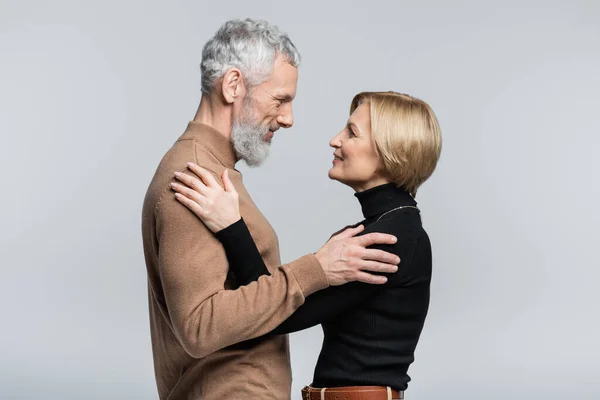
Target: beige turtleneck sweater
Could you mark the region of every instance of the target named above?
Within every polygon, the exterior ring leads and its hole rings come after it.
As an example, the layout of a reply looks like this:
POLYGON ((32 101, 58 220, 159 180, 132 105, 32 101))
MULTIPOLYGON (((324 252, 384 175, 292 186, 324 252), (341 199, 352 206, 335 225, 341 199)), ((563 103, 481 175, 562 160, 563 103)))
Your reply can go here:
POLYGON ((143 206, 142 221, 143 242, 148 276, 150 321, 155 373, 160 399, 178 400, 183 399, 221 400, 232 399, 290 399, 291 374, 287 336, 262 336, 276 327, 294 312, 310 294, 328 286, 326 277, 314 255, 310 254, 288 264, 281 265, 277 237, 271 226, 258 209, 243 185, 241 174, 234 169, 236 159, 230 140, 209 126, 191 121, 185 132, 163 158, 149 186, 143 206), (239 289, 229 273, 227 259, 221 244, 194 214, 176 200, 169 186, 175 171, 187 171, 186 162, 194 162, 220 176, 225 168, 230 169, 230 177, 240 195, 240 210, 271 274, 239 289))

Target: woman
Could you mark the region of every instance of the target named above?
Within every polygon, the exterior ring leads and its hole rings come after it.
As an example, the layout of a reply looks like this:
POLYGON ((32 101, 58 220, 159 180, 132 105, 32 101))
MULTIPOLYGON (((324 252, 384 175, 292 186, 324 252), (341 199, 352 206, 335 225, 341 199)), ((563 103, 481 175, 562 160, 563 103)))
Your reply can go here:
MULTIPOLYGON (((303 398, 343 398, 350 393, 372 394, 373 398, 400 398, 410 379, 406 371, 414 359, 414 353, 428 310, 432 261, 430 240, 422 225, 415 197, 417 190, 433 173, 441 152, 441 133, 435 114, 425 102, 407 95, 393 92, 363 92, 354 97, 351 106, 351 115, 344 129, 331 140, 330 146, 334 148, 334 158, 329 177, 353 188, 362 208, 365 220, 356 225, 364 225, 362 233, 379 232, 395 235, 398 239, 397 244, 378 246, 384 250, 394 253, 402 259, 398 273, 386 274, 388 281, 383 285, 371 285, 358 282, 327 288, 308 297, 305 302, 295 313, 271 333, 276 334, 290 333, 321 324, 324 332, 323 346, 315 370, 312 385, 303 389, 303 398)), ((245 285, 269 273, 239 212, 235 190, 225 173, 223 190, 215 179, 203 183, 187 175, 178 174, 178 179, 189 186, 175 185, 176 197, 206 224, 223 244, 230 262, 230 267, 240 285, 245 285)), ((200 167, 192 166, 192 170, 201 176, 200 167)))

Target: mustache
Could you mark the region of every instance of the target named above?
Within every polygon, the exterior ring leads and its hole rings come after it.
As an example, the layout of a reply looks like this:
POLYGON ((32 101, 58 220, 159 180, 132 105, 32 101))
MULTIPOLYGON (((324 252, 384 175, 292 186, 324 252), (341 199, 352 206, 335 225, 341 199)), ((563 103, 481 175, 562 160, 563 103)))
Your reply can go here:
POLYGON ((262 136, 265 136, 269 133, 267 132, 272 132, 274 133, 281 128, 277 124, 276 126, 272 126, 264 127, 264 131, 262 136))

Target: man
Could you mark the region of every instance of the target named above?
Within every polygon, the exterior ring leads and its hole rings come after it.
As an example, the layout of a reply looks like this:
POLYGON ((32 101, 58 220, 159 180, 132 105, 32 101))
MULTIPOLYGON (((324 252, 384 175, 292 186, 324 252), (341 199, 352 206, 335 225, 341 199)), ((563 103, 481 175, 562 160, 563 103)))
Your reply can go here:
POLYGON ((291 379, 287 336, 263 336, 291 315, 310 294, 327 287, 357 280, 372 283, 382 283, 381 276, 371 275, 364 271, 395 272, 399 261, 395 255, 365 248, 372 244, 394 243, 395 237, 381 234, 353 237, 346 232, 333 237, 318 251, 281 266, 276 235, 243 186, 241 174, 233 168, 240 158, 252 166, 259 165, 267 156, 271 139, 280 127, 289 128, 293 123, 292 104, 296 91, 299 55, 291 41, 275 27, 263 21, 239 20, 226 22, 204 48, 202 58, 202 98, 197 112, 184 133, 163 158, 148 189, 144 203, 142 220, 143 240, 148 275, 151 334, 156 378, 160 399, 186 399, 289 399, 291 379), (187 162, 195 162, 219 177, 227 168, 240 197, 240 210, 271 273, 250 285, 237 288, 234 277, 228 275, 228 264, 223 248, 210 231, 188 210, 176 200, 170 188, 174 173, 185 169, 187 162))

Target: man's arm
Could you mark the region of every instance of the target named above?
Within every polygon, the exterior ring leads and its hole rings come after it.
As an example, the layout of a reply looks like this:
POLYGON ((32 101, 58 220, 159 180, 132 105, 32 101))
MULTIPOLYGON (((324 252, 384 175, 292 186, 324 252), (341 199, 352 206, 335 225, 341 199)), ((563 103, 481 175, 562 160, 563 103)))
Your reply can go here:
MULTIPOLYGON (((285 334, 302 330, 319 324, 328 322, 338 317, 342 314, 357 307, 371 296, 382 289, 376 285, 372 285, 360 282, 352 282, 341 286, 332 286, 309 296, 303 304, 287 319, 271 332, 275 334, 285 334)), ((240 285, 247 285, 270 273, 269 272, 243 219, 216 233, 215 235, 223 245, 229 261, 230 268, 240 285)), ((413 259, 409 255, 413 253, 415 248, 415 243, 408 238, 393 245, 375 245, 369 247, 389 252, 397 255, 404 254, 407 260, 413 259)), ((374 232, 378 229, 378 225, 374 224, 361 233, 364 234, 374 232)), ((411 267, 407 263, 403 263, 401 271, 395 274, 401 274, 411 267)), ((340 234, 341 230, 333 235, 340 234)))
POLYGON ((224 290, 224 282, 227 274, 228 264, 223 248, 210 231, 189 211, 167 193, 157 207, 156 213, 159 256, 159 271, 169 314, 174 331, 182 345, 191 356, 199 358, 233 344, 263 335, 276 327, 304 302, 305 297, 328 286, 327 278, 315 256, 308 255, 280 267, 270 276, 258 282, 233 290, 224 290))
MULTIPOLYGON (((200 357, 227 346, 263 335, 277 326, 304 302, 305 297, 330 285, 340 285, 357 280, 372 283, 383 283, 386 279, 368 272, 396 272, 399 260, 395 255, 366 247, 378 243, 393 243, 396 239, 391 235, 373 233, 359 237, 351 237, 361 231, 362 227, 347 231, 329 240, 314 255, 310 254, 278 268, 273 274, 241 288, 224 291, 223 286, 228 270, 228 264, 222 247, 211 232, 194 214, 200 218, 205 215, 198 203, 179 197, 185 208, 173 197, 166 195, 157 210, 157 233, 159 240, 159 266, 165 294, 175 333, 190 354, 200 357)), ((224 194, 223 188, 215 182, 214 172, 198 167, 197 171, 205 179, 212 180, 212 191, 217 197, 224 194)), ((186 174, 180 174, 179 181, 198 180, 186 174)), ((192 195, 189 188, 179 188, 177 192, 192 195)), ((237 204, 237 192, 231 199, 237 204)), ((217 202, 202 203, 207 207, 217 202)))

